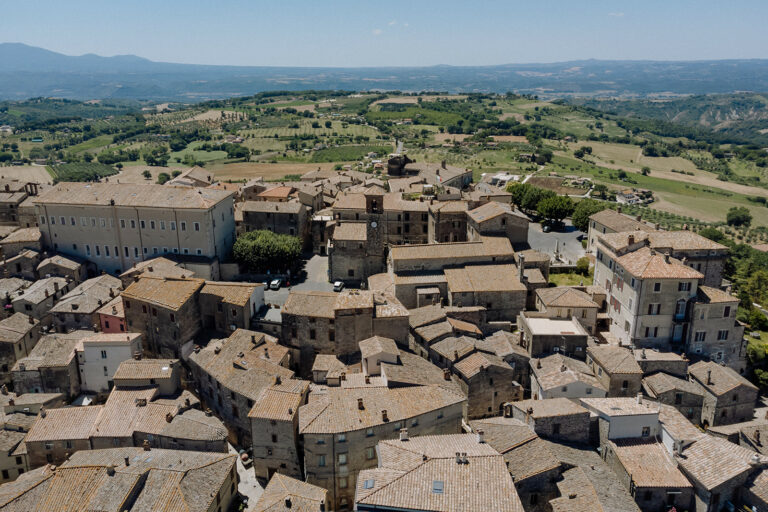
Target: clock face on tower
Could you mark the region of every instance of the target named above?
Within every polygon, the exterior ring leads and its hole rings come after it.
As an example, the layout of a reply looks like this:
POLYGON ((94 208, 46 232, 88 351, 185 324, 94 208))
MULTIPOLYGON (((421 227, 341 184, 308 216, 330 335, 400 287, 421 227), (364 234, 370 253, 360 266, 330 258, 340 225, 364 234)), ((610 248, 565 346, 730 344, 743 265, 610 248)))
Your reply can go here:
POLYGON ((374 221, 370 223, 372 228, 376 228, 377 227, 377 223, 378 222, 374 221))

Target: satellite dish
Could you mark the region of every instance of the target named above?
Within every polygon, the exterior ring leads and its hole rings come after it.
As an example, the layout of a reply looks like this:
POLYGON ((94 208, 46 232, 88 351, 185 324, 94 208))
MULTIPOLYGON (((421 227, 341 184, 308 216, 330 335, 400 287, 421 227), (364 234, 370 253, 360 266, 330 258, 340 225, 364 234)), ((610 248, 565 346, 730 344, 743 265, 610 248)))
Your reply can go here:
POLYGON ((370 223, 372 228, 376 228, 377 227, 377 223, 378 222, 374 221, 370 223))

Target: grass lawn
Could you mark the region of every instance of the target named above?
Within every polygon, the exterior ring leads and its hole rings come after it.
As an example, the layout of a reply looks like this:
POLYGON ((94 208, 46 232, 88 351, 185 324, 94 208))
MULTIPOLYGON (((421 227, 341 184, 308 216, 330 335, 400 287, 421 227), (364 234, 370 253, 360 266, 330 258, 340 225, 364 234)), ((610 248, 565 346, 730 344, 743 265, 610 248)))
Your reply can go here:
POLYGON ((550 273, 548 281, 556 286, 566 286, 591 285, 593 282, 593 272, 591 269, 589 275, 585 276, 574 272, 564 273, 550 273))
POLYGON ((101 148, 103 148, 112 143, 113 135, 105 134, 93 138, 68 148, 68 151, 75 153, 80 153, 88 151, 94 153, 98 153, 101 148))

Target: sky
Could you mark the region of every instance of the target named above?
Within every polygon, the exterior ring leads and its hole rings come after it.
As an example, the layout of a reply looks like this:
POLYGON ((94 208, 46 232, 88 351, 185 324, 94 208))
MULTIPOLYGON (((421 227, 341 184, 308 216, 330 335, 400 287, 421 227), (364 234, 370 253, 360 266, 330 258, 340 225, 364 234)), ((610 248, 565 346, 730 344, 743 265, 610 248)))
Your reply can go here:
POLYGON ((203 64, 340 67, 377 66, 476 65, 555 62, 586 59, 651 60, 696 60, 742 58, 768 58, 768 0, 650 0, 634 1, 582 0, 482 0, 470 1, 396 0, 383 1, 354 0, 223 0, 213 1, 191 0, 0 0, 0 42, 20 42, 71 55, 94 53, 102 55, 132 54, 158 61, 203 64))

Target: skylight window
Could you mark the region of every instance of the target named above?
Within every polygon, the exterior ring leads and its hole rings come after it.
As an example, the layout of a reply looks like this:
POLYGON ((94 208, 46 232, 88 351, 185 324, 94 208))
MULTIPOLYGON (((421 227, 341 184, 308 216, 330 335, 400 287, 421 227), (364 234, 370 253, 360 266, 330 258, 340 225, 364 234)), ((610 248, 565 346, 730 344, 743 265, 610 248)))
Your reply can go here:
POLYGON ((432 492, 435 494, 443 494, 444 492, 444 481, 440 481, 437 480, 433 481, 432 492))
POLYGON ((375 480, 373 479, 368 479, 364 481, 364 486, 363 484, 364 489, 371 489, 373 488, 375 484, 375 480))

